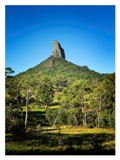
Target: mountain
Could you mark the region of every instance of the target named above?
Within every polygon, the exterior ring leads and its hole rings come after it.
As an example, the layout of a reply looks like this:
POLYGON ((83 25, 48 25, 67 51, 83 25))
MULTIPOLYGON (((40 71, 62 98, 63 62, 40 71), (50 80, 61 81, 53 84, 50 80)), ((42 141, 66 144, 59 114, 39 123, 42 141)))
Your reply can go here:
POLYGON ((31 75, 36 77, 36 78, 40 76, 46 76, 53 80, 56 77, 61 77, 68 80, 71 79, 96 79, 101 77, 101 74, 98 73, 89 69, 87 66, 79 66, 60 58, 56 58, 53 56, 51 56, 36 66, 27 70, 26 72, 19 74, 19 76, 21 76, 25 74, 27 75, 31 75))
POLYGON ((61 46, 59 42, 55 40, 53 43, 53 50, 52 55, 42 62, 34 67, 29 69, 26 71, 17 75, 16 76, 23 79, 29 78, 30 79, 34 79, 36 82, 42 76, 44 76, 50 78, 53 83, 56 83, 56 81, 60 80, 68 82, 73 81, 77 79, 94 79, 92 80, 98 79, 102 76, 101 74, 89 69, 87 66, 79 66, 70 62, 69 63, 66 59, 65 61, 65 54, 64 50, 61 46))
POLYGON ((65 59, 65 55, 64 50, 61 46, 59 42, 55 40, 53 43, 54 49, 52 53, 53 57, 60 58, 61 58, 65 59))

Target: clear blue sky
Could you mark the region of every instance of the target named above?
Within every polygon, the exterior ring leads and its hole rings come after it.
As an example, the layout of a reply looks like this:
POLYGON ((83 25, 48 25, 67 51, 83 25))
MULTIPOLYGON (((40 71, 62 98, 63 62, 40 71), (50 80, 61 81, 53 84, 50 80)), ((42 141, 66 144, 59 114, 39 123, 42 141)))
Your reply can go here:
POLYGON ((66 60, 70 61, 73 63, 81 66, 86 65, 91 69, 101 73, 110 73, 115 72, 115 6, 6 6, 6 43, 6 67, 12 67, 16 74, 27 70, 28 69, 33 67, 49 57, 52 53, 53 47, 53 41, 58 40, 64 50, 65 50, 66 60))

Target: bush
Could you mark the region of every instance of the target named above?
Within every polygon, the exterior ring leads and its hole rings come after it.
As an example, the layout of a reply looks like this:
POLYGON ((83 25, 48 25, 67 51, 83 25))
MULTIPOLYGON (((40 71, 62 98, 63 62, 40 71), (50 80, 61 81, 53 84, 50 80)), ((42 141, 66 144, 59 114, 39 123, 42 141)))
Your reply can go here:
POLYGON ((77 108, 70 108, 72 109, 68 109, 67 112, 67 124, 70 125, 80 125, 82 123, 81 118, 82 115, 79 109, 77 108))
POLYGON ((59 114, 57 121, 57 124, 64 125, 62 124, 67 124, 67 117, 66 112, 64 108, 60 108, 59 112, 58 110, 59 114))
POLYGON ((21 107, 16 105, 10 104, 7 106, 6 107, 6 118, 5 116, 6 120, 6 132, 10 132, 14 133, 19 134, 19 132, 23 132, 24 128, 24 124, 22 115, 22 111, 21 107))
POLYGON ((46 116, 45 116, 49 124, 49 125, 53 125, 54 120, 57 114, 56 110, 50 110, 50 108, 48 108, 46 112, 46 116))
POLYGON ((65 124, 70 125, 76 125, 74 126, 82 124, 82 119, 81 121, 82 117, 82 114, 80 110, 81 109, 75 108, 70 108, 60 107, 60 108, 52 110, 51 111, 48 107, 46 114, 46 118, 51 126, 52 125, 55 123, 55 125, 67 125, 65 124))
POLYGON ((13 135, 18 136, 22 136, 25 132, 25 127, 23 122, 17 119, 12 122, 14 123, 11 123, 10 127, 9 125, 9 131, 12 132, 13 135))
POLYGON ((62 92, 63 88, 59 87, 57 90, 58 92, 62 92))
POLYGON ((94 128, 93 124, 87 124, 87 127, 90 128, 94 128))

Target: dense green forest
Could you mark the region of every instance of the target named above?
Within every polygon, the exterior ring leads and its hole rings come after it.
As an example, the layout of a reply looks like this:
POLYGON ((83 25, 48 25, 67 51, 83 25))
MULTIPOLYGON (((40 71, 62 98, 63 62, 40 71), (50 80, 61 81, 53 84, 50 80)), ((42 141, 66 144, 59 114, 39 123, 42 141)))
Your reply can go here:
POLYGON ((38 154, 67 154, 70 150, 72 154, 114 154, 115 149, 114 147, 115 143, 114 141, 115 119, 115 73, 107 74, 101 74, 91 70, 86 66, 78 66, 72 63, 60 58, 55 58, 52 56, 46 60, 34 67, 26 71, 15 76, 10 75, 14 72, 11 68, 6 68, 6 154, 31 154, 29 153, 38 154), (39 143, 36 150, 32 145, 31 148, 32 152, 28 149, 27 151, 21 151, 21 152, 10 149, 14 140, 17 146, 20 141, 24 141, 25 146, 25 139, 29 141, 30 140, 36 139, 35 143, 39 143), (47 151, 42 152, 40 146, 43 145, 47 145, 46 142, 49 139, 47 151), (65 134, 66 130, 69 134, 71 128, 73 128, 72 136, 65 134), (59 147, 56 153, 54 148, 50 153, 50 148, 54 147, 59 147), (83 131, 78 129, 83 129, 85 132, 82 138, 79 134, 83 131), (83 148, 79 148, 81 144, 83 144, 83 148), (95 130, 96 134, 92 134, 95 130), (84 148, 85 143, 87 147, 84 148), (78 131, 77 135, 74 134, 78 131), (90 147, 88 143, 92 145, 90 147))

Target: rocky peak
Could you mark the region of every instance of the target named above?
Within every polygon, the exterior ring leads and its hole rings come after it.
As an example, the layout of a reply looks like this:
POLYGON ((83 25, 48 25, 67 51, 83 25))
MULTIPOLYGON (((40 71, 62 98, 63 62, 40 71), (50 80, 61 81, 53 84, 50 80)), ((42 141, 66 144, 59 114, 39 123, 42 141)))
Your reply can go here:
POLYGON ((55 58, 61 58, 65 59, 65 55, 64 50, 61 46, 59 42, 55 40, 53 43, 53 48, 54 46, 52 54, 55 58))

